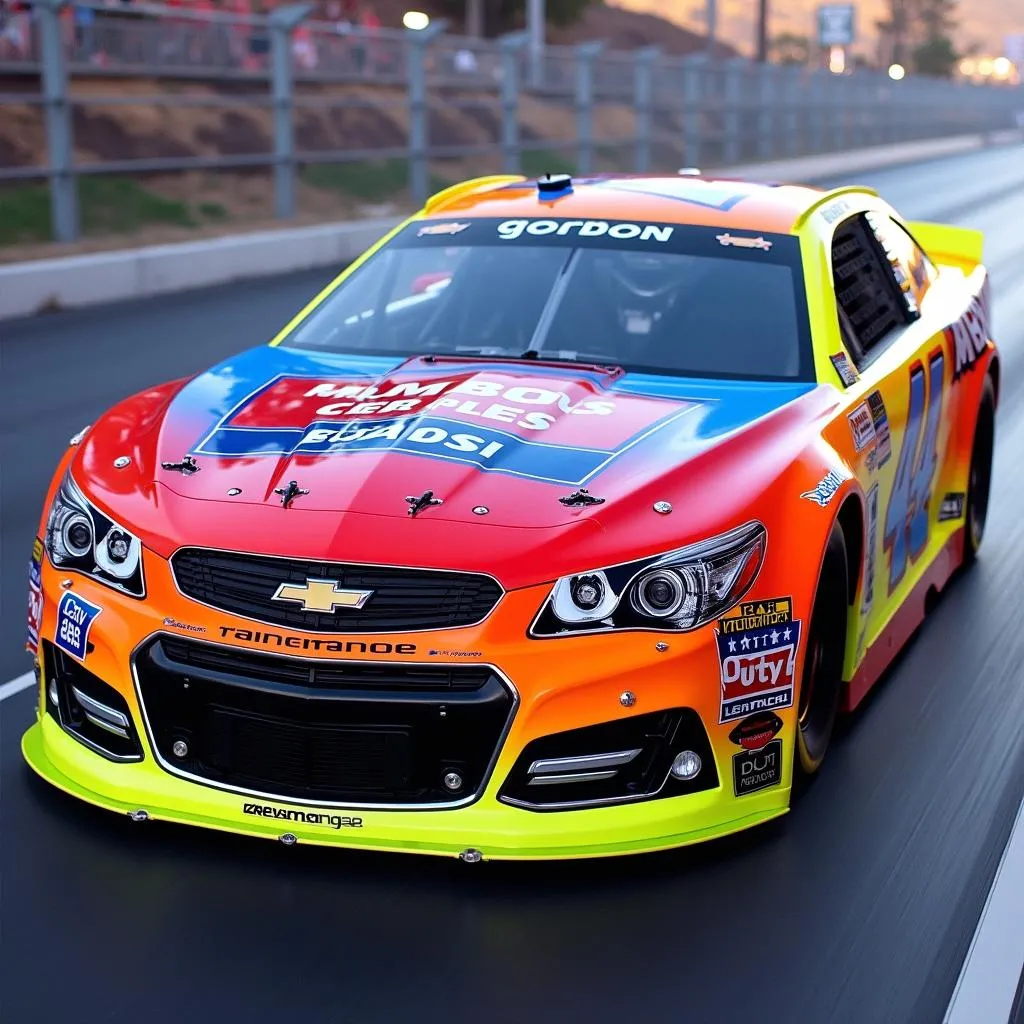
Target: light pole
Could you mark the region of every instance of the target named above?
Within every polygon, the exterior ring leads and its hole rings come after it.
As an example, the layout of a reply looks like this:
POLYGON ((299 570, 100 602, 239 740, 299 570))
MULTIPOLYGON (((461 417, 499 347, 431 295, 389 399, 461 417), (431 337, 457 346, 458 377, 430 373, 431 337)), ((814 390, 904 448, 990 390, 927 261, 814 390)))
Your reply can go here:
POLYGON ((527 0, 526 19, 530 65, 530 83, 535 89, 541 86, 542 57, 545 40, 545 27, 546 15, 545 0, 527 0))
POLYGON ((768 12, 768 0, 758 0, 757 46, 757 54, 756 58, 759 63, 765 63, 768 59, 768 36, 767 32, 768 12))

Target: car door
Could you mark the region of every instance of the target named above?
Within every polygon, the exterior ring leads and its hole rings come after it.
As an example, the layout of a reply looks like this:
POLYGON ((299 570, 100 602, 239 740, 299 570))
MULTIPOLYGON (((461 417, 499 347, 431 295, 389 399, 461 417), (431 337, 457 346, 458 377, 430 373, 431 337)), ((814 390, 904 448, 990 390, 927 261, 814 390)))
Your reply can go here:
POLYGON ((848 388, 848 418, 856 452, 855 469, 867 497, 865 569, 859 611, 857 659, 889 620, 942 546, 932 537, 937 469, 944 460, 951 418, 945 415, 952 372, 944 306, 934 286, 939 273, 903 227, 881 209, 856 214, 837 224, 832 241, 832 270, 842 337, 859 378, 848 388))

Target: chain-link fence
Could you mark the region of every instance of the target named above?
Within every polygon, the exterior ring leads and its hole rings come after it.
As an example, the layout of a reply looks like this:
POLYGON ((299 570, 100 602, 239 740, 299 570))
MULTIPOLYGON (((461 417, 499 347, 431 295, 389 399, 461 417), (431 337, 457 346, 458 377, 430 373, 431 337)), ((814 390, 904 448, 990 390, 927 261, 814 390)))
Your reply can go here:
POLYGON ((730 165, 894 142, 1010 128, 1024 103, 1019 89, 911 76, 898 82, 871 70, 837 76, 818 69, 761 65, 742 59, 711 62, 704 55, 669 59, 652 47, 628 53, 606 51, 599 42, 532 53, 522 32, 488 42, 448 35, 440 23, 419 31, 367 30, 308 20, 309 7, 291 4, 260 17, 135 4, 120 8, 86 0, 71 6, 61 0, 37 0, 8 21, 0 40, 0 110, 34 111, 45 134, 45 163, 9 158, 0 167, 0 181, 48 180, 53 237, 63 242, 77 238, 80 230, 78 183, 82 176, 263 168, 273 175, 273 212, 281 219, 295 215, 297 187, 303 169, 380 160, 401 161, 411 200, 421 203, 434 184, 431 168, 437 160, 460 161, 482 171, 519 172, 536 151, 569 153, 579 173, 589 173, 614 149, 621 170, 730 165), (259 113, 267 127, 244 144, 206 145, 203 152, 137 153, 132 138, 107 146, 104 159, 79 151, 77 133, 85 113, 119 106, 162 111, 165 118, 186 109, 230 111, 237 119, 259 113), (366 129, 386 114, 388 131, 366 129))

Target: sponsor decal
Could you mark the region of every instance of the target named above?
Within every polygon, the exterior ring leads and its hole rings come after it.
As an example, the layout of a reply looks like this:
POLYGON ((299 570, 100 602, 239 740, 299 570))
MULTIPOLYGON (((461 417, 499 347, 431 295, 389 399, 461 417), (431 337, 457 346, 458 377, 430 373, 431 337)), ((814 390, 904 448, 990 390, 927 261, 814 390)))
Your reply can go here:
POLYGON ((759 751, 743 751, 733 756, 734 793, 738 797, 777 785, 782 781, 782 740, 775 739, 759 751))
POLYGON ((329 812, 294 810, 270 805, 245 802, 242 808, 243 814, 310 825, 326 826, 338 830, 345 828, 363 828, 363 818, 329 812))
POLYGON ((854 386, 859 378, 856 370, 845 353, 837 353, 829 357, 840 379, 845 387, 849 387, 854 386))
POLYGON ((874 429, 876 442, 875 451, 875 468, 880 468, 890 460, 892 448, 890 426, 881 392, 876 390, 869 395, 867 400, 871 413, 874 429))
POLYGON ((867 526, 866 530, 867 540, 864 558, 865 562, 861 613, 865 616, 870 612, 874 599, 878 521, 879 486, 877 482, 869 491, 866 498, 867 504, 867 526))
POLYGON ((612 239, 669 242, 675 228, 666 225, 642 224, 623 222, 610 223, 602 220, 590 220, 518 219, 503 221, 496 226, 499 236, 505 240, 516 240, 524 234, 532 236, 554 235, 558 236, 601 237, 606 236, 612 239))
POLYGON ((796 662, 801 626, 792 616, 792 599, 776 598, 764 601, 743 603, 719 621, 716 636, 722 688, 720 723, 733 722, 755 713, 792 706, 796 662))
POLYGON ((41 626, 43 607, 43 602, 41 586, 41 569, 43 554, 43 545, 40 539, 36 538, 34 542, 29 568, 28 620, 27 625, 26 650, 34 656, 38 653, 39 641, 39 631, 41 626))
POLYGON ((851 206, 848 200, 841 198, 821 208, 820 213, 825 222, 830 225, 839 219, 842 215, 850 210, 851 206))
POLYGON ((779 733, 783 724, 782 720, 772 712, 760 712, 743 719, 729 732, 729 738, 732 743, 742 747, 747 750, 760 750, 779 733))
MULTIPOLYGON (((965 314, 947 330, 951 347, 955 355, 953 381, 957 380, 972 368, 987 347, 989 338, 989 320, 987 310, 987 294, 972 298, 965 314)), ((987 293, 988 285, 987 279, 984 291, 987 293)))
POLYGON ((832 470, 811 490, 802 492, 800 496, 816 503, 822 507, 827 506, 835 495, 842 484, 843 479, 836 471, 832 470))
POLYGON ((870 408, 867 402, 862 402, 848 415, 848 419, 856 451, 861 452, 875 442, 875 427, 870 408))
POLYGON ((58 605, 54 641, 58 648, 80 661, 85 661, 88 648, 88 639, 93 624, 101 612, 102 608, 71 592, 65 592, 58 605))
POLYGON ((409 655, 417 653, 417 645, 410 643, 370 642, 346 640, 332 640, 303 637, 281 633, 222 626, 218 627, 221 638, 297 650, 322 651, 332 653, 385 654, 396 654, 409 655))
POLYGON ((417 237, 432 236, 450 236, 458 234, 470 227, 468 222, 450 223, 429 224, 421 226, 417 232, 417 237))
POLYGON ((203 626, 180 622, 172 617, 165 617, 163 620, 163 625, 169 627, 193 633, 207 633, 207 628, 203 626))
POLYGON ((482 651, 476 651, 455 650, 447 649, 430 649, 427 655, 432 656, 459 658, 473 658, 482 656, 482 651))
POLYGON ((938 521, 949 521, 962 519, 964 514, 965 495, 961 492, 948 493, 943 496, 938 514, 938 521))
POLYGON ((702 408, 699 403, 611 393, 582 375, 571 379, 503 371, 456 370, 440 375, 435 367, 408 365, 384 381, 277 376, 239 403, 195 446, 192 453, 228 457, 353 455, 370 452, 399 452, 470 464, 484 470, 579 487, 632 446, 685 415, 702 408))
POLYGON ((724 246, 733 246, 739 248, 753 249, 765 251, 770 251, 773 244, 772 241, 764 239, 762 236, 753 237, 747 236, 734 236, 728 233, 716 236, 717 241, 724 246))

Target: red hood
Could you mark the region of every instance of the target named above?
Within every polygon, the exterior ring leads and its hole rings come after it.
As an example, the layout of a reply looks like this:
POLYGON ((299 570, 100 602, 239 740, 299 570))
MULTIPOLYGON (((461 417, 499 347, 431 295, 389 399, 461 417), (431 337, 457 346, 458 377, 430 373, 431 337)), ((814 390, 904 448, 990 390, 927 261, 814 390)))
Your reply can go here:
POLYGON ((89 432, 73 465, 77 480, 95 501, 164 557, 184 544, 305 557, 489 570, 508 587, 554 578, 565 568, 634 557, 736 524, 727 518, 774 476, 793 454, 792 441, 769 445, 769 457, 745 459, 744 427, 785 432, 807 422, 806 385, 722 385, 611 374, 591 368, 520 364, 328 359, 263 347, 198 377, 145 392, 120 404, 89 432), (444 503, 410 517, 406 500, 429 490, 444 503), (605 501, 591 506, 562 503, 581 486, 605 501), (294 480, 304 491, 285 509, 276 491, 294 480), (163 467, 188 456, 200 469, 192 474, 163 467), (652 513, 653 502, 668 500, 677 508, 670 517, 652 513), (119 470, 113 462, 126 454, 132 463, 119 470))

